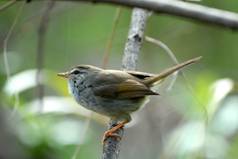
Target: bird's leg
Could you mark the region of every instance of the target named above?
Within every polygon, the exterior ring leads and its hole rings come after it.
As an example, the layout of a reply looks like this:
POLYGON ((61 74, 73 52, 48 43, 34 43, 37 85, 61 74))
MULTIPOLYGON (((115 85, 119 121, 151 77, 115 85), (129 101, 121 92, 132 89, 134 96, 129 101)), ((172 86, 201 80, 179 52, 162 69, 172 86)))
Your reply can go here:
POLYGON ((102 142, 104 143, 107 138, 110 137, 114 137, 119 138, 120 141, 121 137, 117 134, 115 132, 119 129, 123 127, 124 127, 125 124, 129 122, 130 121, 124 120, 126 121, 123 121, 117 124, 117 125, 106 131, 105 132, 103 136, 102 142))

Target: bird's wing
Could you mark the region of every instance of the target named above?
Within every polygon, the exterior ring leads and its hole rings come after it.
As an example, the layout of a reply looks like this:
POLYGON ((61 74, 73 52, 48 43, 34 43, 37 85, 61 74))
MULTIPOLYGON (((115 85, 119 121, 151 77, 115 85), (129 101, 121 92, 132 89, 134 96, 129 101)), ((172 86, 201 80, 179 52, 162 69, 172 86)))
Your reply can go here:
POLYGON ((93 89, 95 95, 98 96, 106 98, 122 99, 126 99, 133 98, 143 97, 147 95, 158 95, 158 93, 154 92, 148 88, 148 87, 141 83, 135 80, 129 79, 128 80, 117 82, 119 83, 114 83, 116 82, 109 84, 109 83, 107 84, 95 87, 93 89))
POLYGON ((147 78, 149 77, 153 77, 156 75, 149 73, 142 72, 136 71, 126 71, 127 73, 137 78, 142 80, 147 78))

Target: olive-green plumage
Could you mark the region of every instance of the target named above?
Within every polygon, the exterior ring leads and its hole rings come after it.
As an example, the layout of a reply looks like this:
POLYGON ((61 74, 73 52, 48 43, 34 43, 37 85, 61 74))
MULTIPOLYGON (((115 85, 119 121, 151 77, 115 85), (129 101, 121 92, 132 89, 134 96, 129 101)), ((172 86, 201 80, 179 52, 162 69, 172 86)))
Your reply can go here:
POLYGON ((80 65, 73 68, 69 71, 64 73, 57 74, 64 77, 68 79, 69 89, 72 94, 78 103, 84 107, 98 113, 108 116, 113 119, 121 121, 125 120, 129 121, 131 120, 130 115, 133 112, 139 109, 145 102, 147 96, 152 95, 157 95, 159 94, 151 90, 153 86, 164 79, 171 74, 180 69, 199 60, 201 58, 199 57, 187 61, 183 63, 174 66, 163 71, 159 75, 141 72, 133 71, 109 70, 102 69, 94 66, 88 65, 80 65))

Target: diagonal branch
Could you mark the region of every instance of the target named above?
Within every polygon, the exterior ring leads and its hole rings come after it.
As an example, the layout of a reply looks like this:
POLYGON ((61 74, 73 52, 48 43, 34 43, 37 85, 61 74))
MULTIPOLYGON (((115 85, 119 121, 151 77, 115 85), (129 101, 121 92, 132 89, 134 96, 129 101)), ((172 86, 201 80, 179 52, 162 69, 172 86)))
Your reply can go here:
MULTIPOLYGON (((151 38, 153 37, 146 36, 145 39, 145 41, 149 42, 158 46, 161 48, 167 53, 174 63, 175 64, 179 64, 179 63, 175 55, 172 51, 166 44, 161 41, 157 39, 151 38)), ((171 90, 177 78, 178 72, 179 71, 177 71, 173 73, 172 79, 167 89, 168 91, 171 90)))
POLYGON ((36 65, 37 69, 36 78, 37 88, 36 90, 37 96, 39 99, 39 111, 40 113, 43 108, 43 104, 44 88, 42 84, 42 71, 44 59, 45 43, 45 37, 48 26, 50 13, 54 5, 55 1, 49 0, 45 9, 45 11, 42 16, 41 19, 38 30, 38 42, 36 60, 36 65))
POLYGON ((238 29, 238 14, 231 12, 213 8, 191 3, 181 1, 167 0, 69 0, 72 1, 80 1, 98 3, 104 3, 117 5, 121 5, 129 7, 136 7, 145 9, 153 11, 160 14, 165 14, 177 16, 186 18, 196 20, 203 22, 233 29, 238 29))
POLYGON ((11 0, 9 1, 4 4, 0 6, 0 11, 4 11, 2 10, 6 9, 11 6, 18 1, 16 0, 11 0))
POLYGON ((113 20, 112 32, 111 33, 107 41, 104 53, 103 59, 102 68, 105 68, 107 65, 109 58, 110 53, 112 46, 112 42, 115 36, 116 28, 118 24, 121 14, 121 9, 122 11, 121 7, 118 7, 116 10, 115 16, 113 20))
MULTIPOLYGON (((208 114, 206 106, 200 101, 198 101, 200 100, 196 97, 195 92, 191 84, 183 71, 184 70, 180 70, 181 74, 185 81, 186 85, 188 89, 192 95, 192 96, 198 104, 202 106, 202 110, 204 114, 205 118, 205 125, 207 125, 208 121, 208 114)), ((172 60, 173 60, 174 64, 179 64, 179 63, 175 55, 169 48, 170 47, 168 47, 162 42, 156 39, 146 36, 145 39, 145 41, 150 42, 160 47, 166 51, 172 60)), ((169 89, 171 88, 176 79, 176 78, 175 76, 169 87, 169 89)), ((177 74, 176 75, 177 77, 177 74)))
MULTIPOLYGON (((136 69, 136 65, 141 46, 147 19, 149 14, 148 11, 146 11, 142 9, 134 8, 132 14, 130 28, 129 30, 128 37, 125 47, 124 54, 122 62, 122 68, 125 69, 134 70, 136 69)), ((102 159, 118 159, 120 150, 120 141, 112 137, 109 137, 105 142, 103 146, 103 154, 102 159)), ((122 128, 115 132, 120 138, 122 138, 124 133, 124 129, 122 128)), ((111 120, 109 124, 109 130, 117 124, 115 121, 111 120)))

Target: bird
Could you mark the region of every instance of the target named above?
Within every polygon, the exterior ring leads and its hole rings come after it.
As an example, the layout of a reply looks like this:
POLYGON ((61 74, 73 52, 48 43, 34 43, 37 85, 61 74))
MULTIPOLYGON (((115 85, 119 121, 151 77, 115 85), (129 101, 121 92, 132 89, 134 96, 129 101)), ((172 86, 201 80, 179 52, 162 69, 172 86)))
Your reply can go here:
POLYGON ((131 113, 136 111, 143 106, 146 102, 149 96, 156 95, 160 94, 152 90, 154 86, 160 83, 167 77, 173 73, 186 66, 194 63, 201 59, 201 57, 197 57, 166 69, 158 74, 153 74, 144 72, 125 70, 117 70, 103 69, 95 66, 89 65, 78 65, 65 72, 56 74, 67 79, 69 91, 72 95, 78 104, 90 110, 108 117, 117 123, 115 126, 105 132, 103 136, 103 142, 110 136, 118 137, 115 132, 131 121, 131 113))

